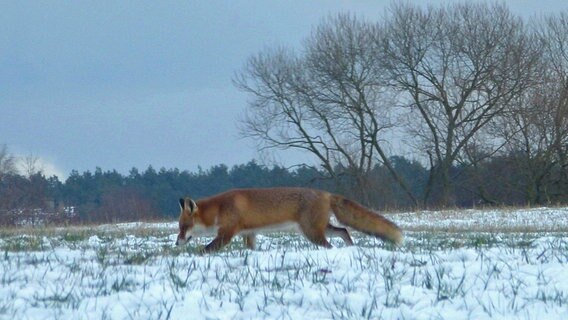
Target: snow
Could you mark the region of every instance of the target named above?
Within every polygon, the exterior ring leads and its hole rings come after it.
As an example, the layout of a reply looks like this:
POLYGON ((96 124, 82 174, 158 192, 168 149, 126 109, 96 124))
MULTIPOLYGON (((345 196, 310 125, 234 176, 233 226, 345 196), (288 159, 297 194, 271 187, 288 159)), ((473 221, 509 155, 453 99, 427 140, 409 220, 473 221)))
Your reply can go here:
POLYGON ((322 249, 314 246, 298 235, 281 233, 261 236, 257 239, 258 251, 246 250, 239 238, 218 254, 197 255, 195 248, 208 242, 210 238, 193 239, 187 247, 174 248, 177 223, 137 223, 78 228, 63 228, 52 231, 33 230, 27 234, 5 233, 0 240, 0 319, 310 319, 538 319, 568 319, 568 208, 539 208, 531 209, 440 211, 393 214, 388 216, 406 231, 405 245, 395 248, 371 237, 356 233, 352 236, 357 246, 345 247, 340 239, 332 239, 333 249, 322 249))

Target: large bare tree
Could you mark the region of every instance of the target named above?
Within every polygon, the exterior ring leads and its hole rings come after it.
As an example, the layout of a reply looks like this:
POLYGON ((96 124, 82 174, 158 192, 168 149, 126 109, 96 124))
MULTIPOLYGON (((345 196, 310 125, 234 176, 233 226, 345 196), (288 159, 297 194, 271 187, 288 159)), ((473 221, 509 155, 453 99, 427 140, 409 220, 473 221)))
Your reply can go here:
POLYGON ((249 105, 247 116, 243 122, 242 133, 257 140, 262 148, 297 149, 309 151, 333 179, 344 173, 355 180, 356 190, 363 201, 368 203, 369 183, 369 172, 378 161, 384 163, 407 193, 410 199, 415 200, 409 189, 391 166, 384 146, 383 133, 392 127, 389 103, 392 99, 386 89, 382 75, 376 72, 378 49, 375 39, 379 30, 375 25, 361 21, 350 15, 338 15, 322 22, 304 43, 301 55, 283 48, 267 50, 249 59, 243 71, 236 75, 234 83, 253 98, 249 105))
POLYGON ((453 201, 450 169, 460 157, 464 149, 495 116, 501 114, 514 98, 530 86, 532 70, 538 57, 538 52, 521 19, 513 16, 506 7, 498 4, 477 4, 461 3, 442 7, 424 7, 407 4, 393 5, 390 14, 383 24, 385 37, 377 39, 381 44, 381 70, 388 73, 392 85, 400 94, 400 103, 408 119, 408 132, 411 136, 412 145, 430 161, 431 173, 424 201, 428 200, 434 185, 441 190, 437 203, 443 205, 451 205, 453 201))
POLYGON ((553 84, 547 88, 551 89, 550 96, 552 99, 553 109, 551 115, 552 134, 550 139, 551 143, 551 148, 555 154, 552 161, 556 162, 557 176, 554 181, 558 186, 557 192, 562 195, 564 201, 568 200, 568 12, 563 12, 557 15, 548 17, 544 31, 541 34, 545 42, 545 55, 550 66, 553 84))
POLYGON ((568 34, 568 14, 562 13, 535 21, 533 30, 537 33, 539 46, 543 49, 538 72, 533 73, 533 77, 538 81, 531 87, 516 98, 516 103, 510 106, 504 114, 499 118, 494 127, 495 134, 506 142, 505 152, 512 157, 523 178, 517 185, 513 186, 524 194, 526 202, 534 204, 549 203, 556 200, 566 200, 568 192, 568 34))

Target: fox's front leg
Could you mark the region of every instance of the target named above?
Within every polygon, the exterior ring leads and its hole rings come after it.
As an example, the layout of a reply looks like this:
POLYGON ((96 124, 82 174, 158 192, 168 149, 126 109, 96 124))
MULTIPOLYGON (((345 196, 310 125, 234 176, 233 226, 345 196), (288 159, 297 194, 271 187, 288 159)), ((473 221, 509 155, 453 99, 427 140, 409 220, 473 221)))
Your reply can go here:
POLYGON ((256 235, 254 234, 250 234, 243 236, 244 242, 244 243, 248 249, 253 250, 255 250, 256 244, 256 235))
POLYGON ((201 248, 201 253, 208 253, 220 250, 221 249, 227 245, 232 239, 235 233, 234 231, 230 231, 226 229, 219 229, 216 238, 214 239, 207 245, 202 249, 201 248))

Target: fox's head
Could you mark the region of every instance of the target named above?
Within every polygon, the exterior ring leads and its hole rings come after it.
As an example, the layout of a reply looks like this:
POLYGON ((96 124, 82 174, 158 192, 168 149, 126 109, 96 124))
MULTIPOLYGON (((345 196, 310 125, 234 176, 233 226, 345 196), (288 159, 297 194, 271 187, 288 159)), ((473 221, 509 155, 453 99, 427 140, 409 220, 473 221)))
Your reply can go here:
POLYGON ((193 200, 188 197, 179 199, 180 209, 181 210, 179 218, 179 233, 176 241, 176 245, 182 245, 186 243, 191 237, 188 231, 189 231, 194 227, 196 218, 198 214, 198 209, 197 205, 193 200))

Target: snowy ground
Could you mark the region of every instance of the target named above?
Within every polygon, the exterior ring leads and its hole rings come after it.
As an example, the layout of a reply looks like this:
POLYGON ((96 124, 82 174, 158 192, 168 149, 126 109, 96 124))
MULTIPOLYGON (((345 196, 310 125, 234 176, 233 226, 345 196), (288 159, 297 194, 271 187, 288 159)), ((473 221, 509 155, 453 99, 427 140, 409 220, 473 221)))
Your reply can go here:
POLYGON ((479 210, 403 213, 389 216, 407 231, 404 247, 396 249, 370 237, 355 233, 356 246, 346 248, 338 238, 332 241, 336 248, 327 250, 315 247, 298 235, 276 234, 258 237, 259 251, 244 250, 241 241, 235 241, 221 253, 201 256, 195 254, 196 245, 206 243, 208 239, 200 239, 183 248, 172 247, 177 231, 175 222, 158 224, 140 223, 77 228, 0 230, 0 319, 326 319, 568 319, 568 208, 521 210, 479 210))

